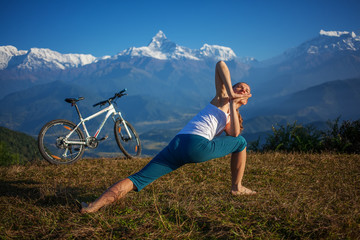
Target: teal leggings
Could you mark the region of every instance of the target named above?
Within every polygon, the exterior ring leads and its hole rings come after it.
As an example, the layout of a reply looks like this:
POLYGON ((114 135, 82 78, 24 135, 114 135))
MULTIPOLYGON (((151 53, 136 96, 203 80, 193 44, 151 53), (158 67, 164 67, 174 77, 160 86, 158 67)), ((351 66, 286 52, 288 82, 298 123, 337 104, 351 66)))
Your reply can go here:
POLYGON ((210 141, 203 137, 196 135, 186 134, 175 135, 174 139, 141 170, 133 175, 129 176, 129 178, 137 188, 137 191, 139 191, 152 182, 162 176, 188 163, 198 163, 207 161, 211 159, 222 157, 235 152, 240 152, 244 150, 247 144, 245 139, 241 136, 236 137, 226 136, 217 137, 210 141))

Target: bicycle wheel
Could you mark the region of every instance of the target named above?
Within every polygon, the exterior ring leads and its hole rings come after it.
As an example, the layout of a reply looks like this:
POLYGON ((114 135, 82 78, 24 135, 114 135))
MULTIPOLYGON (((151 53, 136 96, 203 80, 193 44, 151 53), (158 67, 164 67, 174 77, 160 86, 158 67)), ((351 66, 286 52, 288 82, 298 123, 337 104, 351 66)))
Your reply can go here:
POLYGON ((133 126, 127 121, 126 120, 122 121, 121 122, 120 120, 115 122, 114 129, 117 144, 126 157, 131 158, 139 156, 141 153, 141 143, 137 133, 136 132, 133 126), (130 135, 128 134, 124 125, 124 123, 126 124, 127 128, 129 131, 130 135))
MULTIPOLYGON (((76 126, 73 122, 66 120, 62 119, 58 119, 49 122, 43 126, 43 127, 40 131, 38 138, 38 146, 41 154, 49 163, 56 164, 69 164, 73 163, 82 157, 85 149, 85 145, 77 144, 69 144, 64 141, 66 137, 76 126)), ((84 135, 82 131, 78 128, 66 139, 69 141, 78 141, 76 142, 84 141, 84 135)))

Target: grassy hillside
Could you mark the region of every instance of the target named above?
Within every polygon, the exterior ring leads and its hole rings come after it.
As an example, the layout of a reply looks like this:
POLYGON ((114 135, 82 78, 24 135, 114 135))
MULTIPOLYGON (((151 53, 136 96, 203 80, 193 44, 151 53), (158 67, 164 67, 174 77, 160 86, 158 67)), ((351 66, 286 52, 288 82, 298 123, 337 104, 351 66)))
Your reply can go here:
POLYGON ((36 159, 40 159, 40 154, 38 150, 36 139, 35 139, 30 136, 26 134, 10 130, 4 127, 0 127, 0 165, 9 165, 15 163, 24 163, 28 161, 32 161, 36 159))
POLYGON ((360 155, 295 154, 266 153, 268 154, 250 154, 243 184, 259 192, 254 196, 239 196, 235 197, 230 194, 229 156, 204 163, 188 165, 159 179, 139 193, 132 192, 123 200, 94 214, 82 215, 78 213, 77 201, 92 201, 114 182, 138 170, 147 163, 149 159, 126 160, 104 159, 90 160, 84 159, 73 165, 67 166, 58 166, 50 165, 43 161, 22 166, 0 167, 0 239, 7 239, 237 239, 247 238, 256 239, 356 239, 360 234, 360 155))

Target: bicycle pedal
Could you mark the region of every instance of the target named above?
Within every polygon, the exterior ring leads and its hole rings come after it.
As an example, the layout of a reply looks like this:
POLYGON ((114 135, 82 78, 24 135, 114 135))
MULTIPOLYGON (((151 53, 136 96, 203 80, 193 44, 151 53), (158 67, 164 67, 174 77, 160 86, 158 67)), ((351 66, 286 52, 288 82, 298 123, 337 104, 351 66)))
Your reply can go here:
POLYGON ((107 139, 108 137, 108 135, 106 135, 106 136, 98 140, 99 141, 103 141, 107 139))

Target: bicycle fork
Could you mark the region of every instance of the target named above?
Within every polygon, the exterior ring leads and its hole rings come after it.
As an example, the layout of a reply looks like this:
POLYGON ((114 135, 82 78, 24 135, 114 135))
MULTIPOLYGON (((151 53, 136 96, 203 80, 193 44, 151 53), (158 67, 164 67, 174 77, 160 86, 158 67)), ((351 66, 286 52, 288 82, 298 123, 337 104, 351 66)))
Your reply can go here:
POLYGON ((126 138, 124 138, 124 137, 120 130, 121 130, 121 126, 120 126, 118 131, 121 136, 121 138, 125 141, 131 140, 132 138, 132 136, 130 132, 124 119, 121 114, 121 112, 117 112, 117 116, 118 114, 119 116, 116 120, 114 116, 116 114, 112 114, 114 115, 112 116, 115 123, 118 121, 120 121, 120 123, 122 123, 124 127, 128 137, 126 138))

